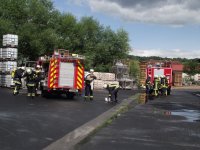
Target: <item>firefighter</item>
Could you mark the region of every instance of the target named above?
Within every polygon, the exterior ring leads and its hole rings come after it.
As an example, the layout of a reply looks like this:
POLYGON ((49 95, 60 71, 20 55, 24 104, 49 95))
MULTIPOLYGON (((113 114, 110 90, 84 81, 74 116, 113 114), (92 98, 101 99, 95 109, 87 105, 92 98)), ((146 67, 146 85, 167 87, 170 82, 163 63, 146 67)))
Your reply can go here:
POLYGON ((11 73, 11 75, 13 79, 14 84, 15 84, 14 88, 13 95, 15 95, 19 94, 19 91, 22 85, 22 83, 21 79, 23 78, 25 70, 25 67, 21 66, 23 67, 20 67, 16 69, 14 69, 11 73))
POLYGON ((161 77, 161 83, 160 81, 161 87, 161 94, 167 96, 168 83, 167 79, 164 75, 162 76, 161 77))
POLYGON ((93 92, 94 86, 93 85, 94 83, 93 82, 96 78, 96 76, 94 74, 94 70, 92 69, 90 69, 90 73, 86 74, 85 79, 85 101, 89 96, 90 100, 93 100, 93 92))
POLYGON ((152 90, 151 85, 151 76, 149 75, 146 80, 146 84, 145 82, 146 86, 146 94, 148 94, 148 96, 151 92, 151 88, 152 90))
POLYGON ((35 71, 30 68, 29 67, 26 71, 25 75, 26 79, 26 83, 28 92, 27 96, 30 97, 30 96, 35 97, 36 93, 36 88, 37 76, 35 71))
POLYGON ((37 93, 41 79, 42 78, 41 71, 41 66, 40 65, 36 65, 35 71, 36 75, 36 95, 37 93))
POLYGON ((117 103, 118 102, 117 97, 119 86, 119 84, 116 84, 113 83, 109 84, 104 84, 103 88, 108 90, 109 94, 107 99, 106 97, 105 100, 107 102, 116 102, 117 103))
POLYGON ((159 92, 160 85, 159 87, 160 84, 160 81, 158 76, 156 74, 154 77, 153 88, 154 92, 154 96, 158 96, 159 92))

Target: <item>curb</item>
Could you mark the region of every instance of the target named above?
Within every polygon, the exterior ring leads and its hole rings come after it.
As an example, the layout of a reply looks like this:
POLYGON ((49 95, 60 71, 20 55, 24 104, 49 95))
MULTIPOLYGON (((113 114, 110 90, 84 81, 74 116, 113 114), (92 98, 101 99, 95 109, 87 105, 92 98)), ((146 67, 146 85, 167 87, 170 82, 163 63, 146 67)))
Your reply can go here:
POLYGON ((113 118, 114 117, 119 113, 120 113, 126 109, 129 105, 137 100, 139 94, 134 95, 134 96, 124 100, 120 103, 108 110, 92 120, 86 123, 79 127, 67 134, 63 137, 54 142, 43 149, 44 150, 74 150, 76 145, 78 144, 85 139, 99 128, 103 126, 108 120, 113 118))

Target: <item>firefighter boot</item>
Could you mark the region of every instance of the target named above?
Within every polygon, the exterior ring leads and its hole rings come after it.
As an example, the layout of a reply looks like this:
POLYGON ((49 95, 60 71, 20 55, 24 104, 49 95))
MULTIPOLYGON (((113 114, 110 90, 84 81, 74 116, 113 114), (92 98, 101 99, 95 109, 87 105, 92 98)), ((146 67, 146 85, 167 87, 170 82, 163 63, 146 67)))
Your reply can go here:
POLYGON ((19 93, 17 90, 17 86, 14 88, 13 95, 18 95, 19 93))
POLYGON ((90 100, 92 101, 93 100, 93 96, 90 96, 90 100))
POLYGON ((85 102, 88 98, 88 96, 84 96, 84 97, 85 102))
POLYGON ((31 93, 31 96, 34 97, 37 95, 35 93, 31 93))

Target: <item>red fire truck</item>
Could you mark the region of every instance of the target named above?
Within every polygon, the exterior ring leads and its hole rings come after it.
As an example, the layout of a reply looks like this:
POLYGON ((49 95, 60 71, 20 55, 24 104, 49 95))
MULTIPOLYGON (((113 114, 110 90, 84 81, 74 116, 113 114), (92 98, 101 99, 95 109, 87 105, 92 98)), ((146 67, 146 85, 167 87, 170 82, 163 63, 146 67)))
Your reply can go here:
POLYGON ((38 64, 42 66, 44 77, 40 84, 42 95, 42 96, 47 97, 48 97, 54 94, 58 95, 65 94, 66 94, 67 98, 68 98, 72 99, 76 93, 77 93, 81 94, 82 90, 84 87, 84 57, 76 54, 70 54, 68 50, 58 49, 60 50, 55 50, 53 55, 51 57, 45 56, 40 58, 38 62, 38 64))
POLYGON ((170 67, 163 67, 159 66, 151 67, 153 66, 148 66, 146 70, 146 78, 149 77, 150 77, 151 81, 152 84, 154 80, 155 75, 156 76, 160 77, 161 76, 165 76, 167 78, 168 82, 168 87, 167 91, 168 95, 169 95, 171 91, 172 81, 172 68, 170 67))

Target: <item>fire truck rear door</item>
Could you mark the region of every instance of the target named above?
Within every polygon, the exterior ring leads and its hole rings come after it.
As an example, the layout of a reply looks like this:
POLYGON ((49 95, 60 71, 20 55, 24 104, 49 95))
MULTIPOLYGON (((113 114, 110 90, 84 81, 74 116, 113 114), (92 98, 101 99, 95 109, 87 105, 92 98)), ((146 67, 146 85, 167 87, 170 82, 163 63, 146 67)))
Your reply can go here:
POLYGON ((58 81, 59 85, 57 86, 62 87, 67 87, 65 86, 69 87, 72 87, 73 89, 74 85, 74 72, 75 70, 74 63, 70 62, 60 62, 60 66, 59 79, 59 83, 58 81))

